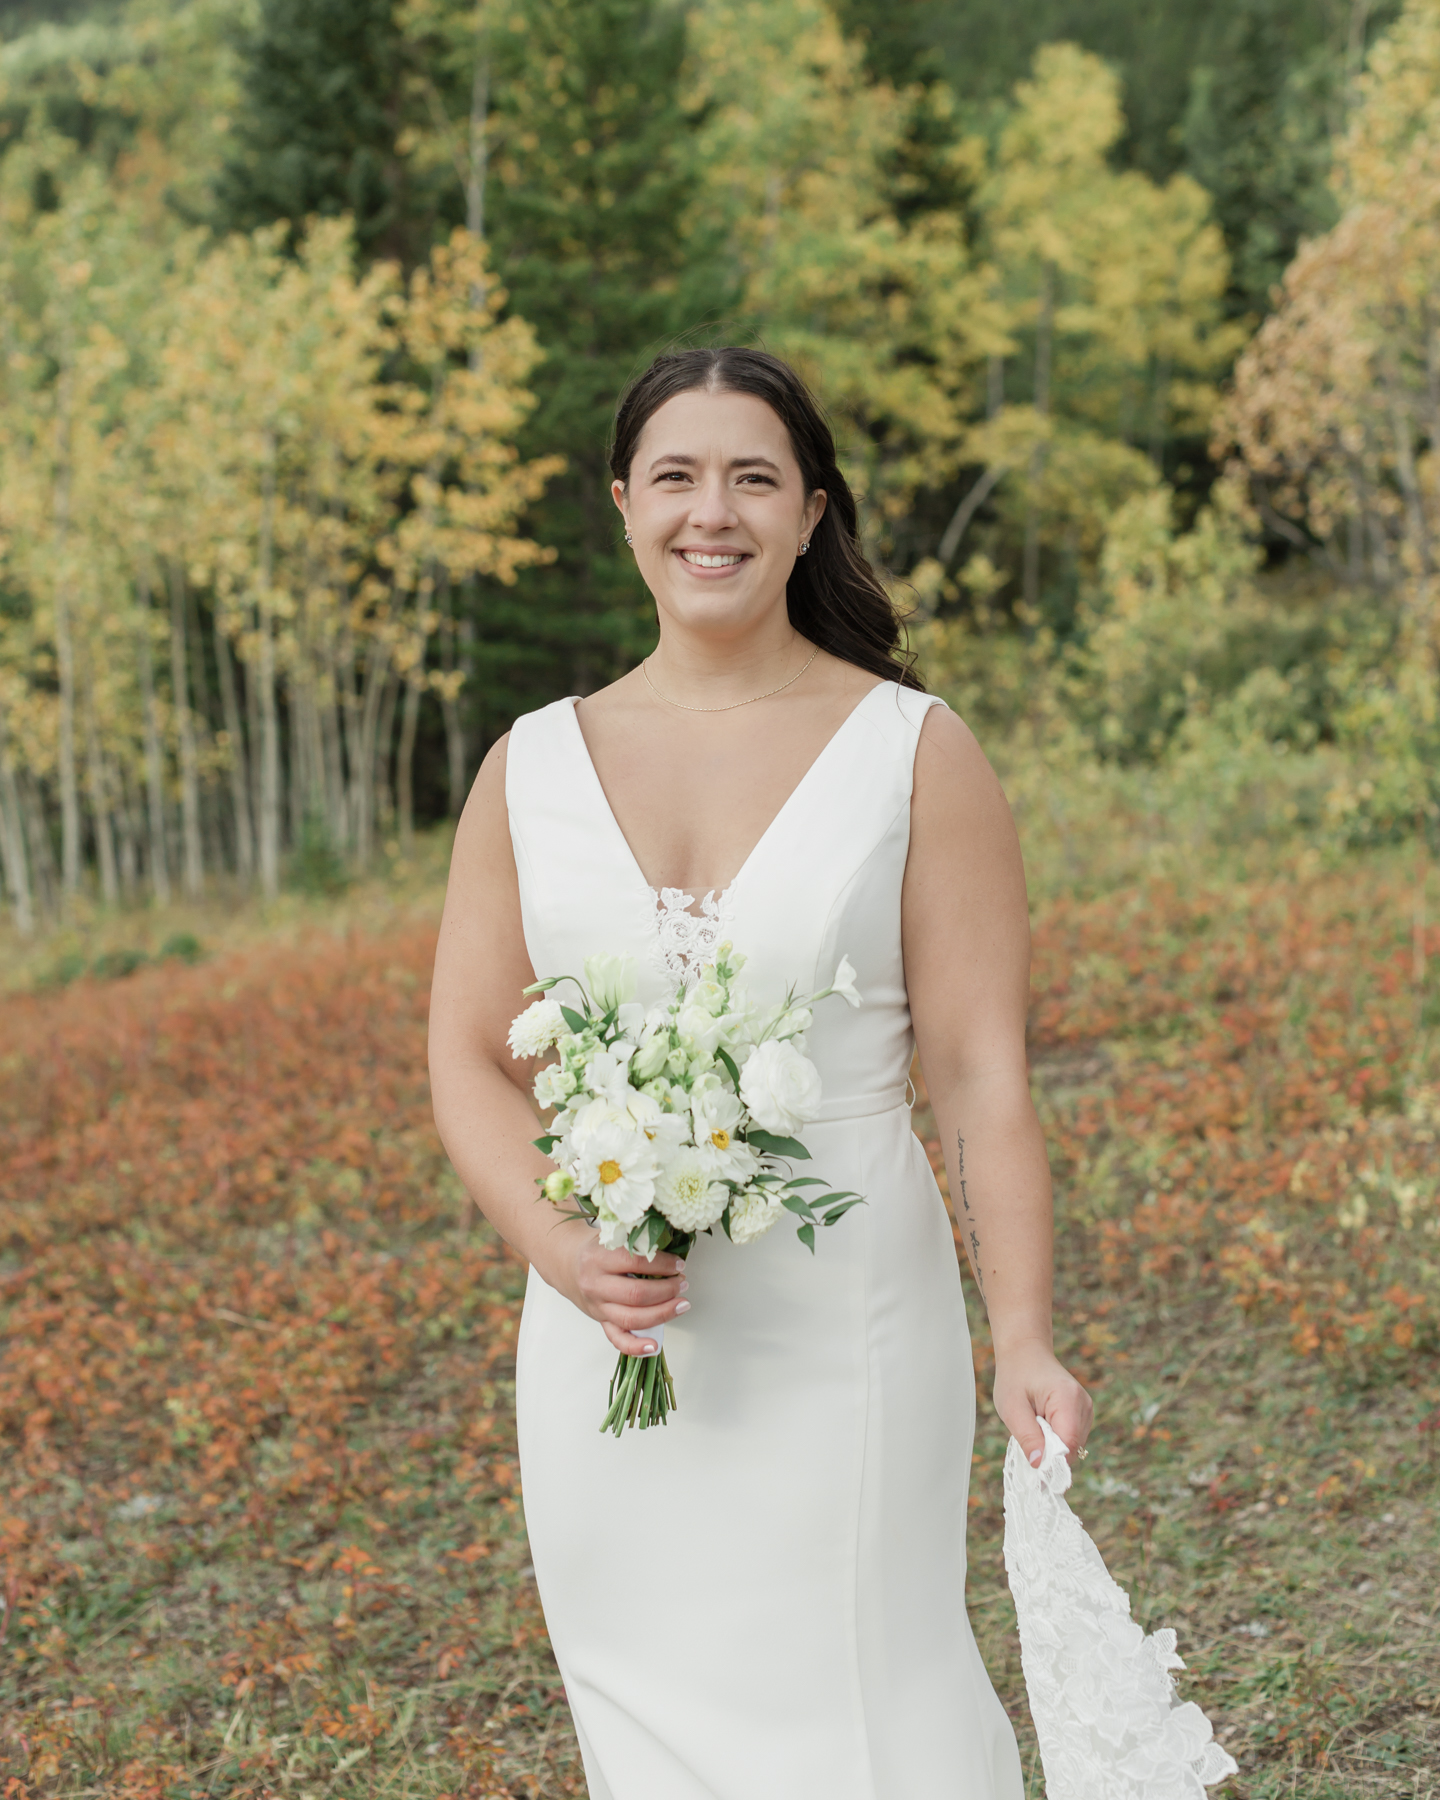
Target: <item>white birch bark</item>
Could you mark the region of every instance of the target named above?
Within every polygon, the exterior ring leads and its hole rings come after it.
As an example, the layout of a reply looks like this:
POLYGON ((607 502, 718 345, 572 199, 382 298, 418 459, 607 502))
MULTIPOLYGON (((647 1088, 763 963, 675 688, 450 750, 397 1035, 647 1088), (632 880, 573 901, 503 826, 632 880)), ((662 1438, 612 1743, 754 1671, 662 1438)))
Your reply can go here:
POLYGON ((187 896, 198 899, 203 891, 203 853, 201 832, 198 763, 194 722, 190 701, 185 612, 185 572, 177 561, 170 565, 171 633, 170 638, 172 689, 177 725, 181 779, 185 885, 187 896))
POLYGON ((272 622, 273 544, 276 446, 273 429, 266 431, 264 481, 261 522, 258 607, 259 645, 256 670, 261 732, 259 863, 262 892, 273 898, 279 891, 281 815, 279 728, 276 689, 276 661, 272 622))
POLYGON ((139 578, 140 619, 138 635, 138 659, 143 711, 144 754, 148 809, 149 862, 152 892, 158 904, 167 904, 171 896, 166 839, 161 739, 154 682, 153 653, 150 634, 151 594, 148 578, 142 574, 139 578))
POLYGON ((6 885, 10 892, 16 927, 21 935, 28 936, 34 932, 35 918, 19 791, 9 754, 7 728, 3 708, 0 708, 0 853, 6 885))

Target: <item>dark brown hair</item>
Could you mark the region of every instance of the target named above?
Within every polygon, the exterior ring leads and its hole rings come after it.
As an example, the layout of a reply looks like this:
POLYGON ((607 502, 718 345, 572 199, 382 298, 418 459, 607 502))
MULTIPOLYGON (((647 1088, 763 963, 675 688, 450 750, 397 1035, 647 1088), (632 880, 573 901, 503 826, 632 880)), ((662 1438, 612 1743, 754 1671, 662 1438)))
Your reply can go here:
POLYGON ((860 547, 855 498, 838 465, 833 434, 816 399, 790 365, 768 353, 744 347, 696 348, 662 354, 626 388, 617 410, 609 458, 613 477, 627 485, 637 444, 646 422, 663 404, 680 393, 702 390, 741 393, 765 401, 785 426, 808 494, 822 488, 829 498, 804 556, 797 559, 787 585, 787 611, 795 630, 833 656, 906 687, 923 689, 909 654, 901 650, 902 619, 860 547))

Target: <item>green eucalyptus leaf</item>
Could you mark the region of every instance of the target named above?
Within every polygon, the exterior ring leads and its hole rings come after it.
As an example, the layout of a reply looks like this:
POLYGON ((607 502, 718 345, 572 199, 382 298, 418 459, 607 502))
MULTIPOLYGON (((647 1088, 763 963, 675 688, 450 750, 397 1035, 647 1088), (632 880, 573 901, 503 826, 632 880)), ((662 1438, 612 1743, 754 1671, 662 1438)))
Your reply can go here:
POLYGON ((848 1200, 824 1213, 824 1223, 827 1227, 832 1225, 853 1207, 864 1203, 861 1198, 857 1197, 848 1200))
POLYGON ((737 1091, 740 1084, 740 1073, 736 1064, 724 1048, 717 1046, 716 1053, 717 1058, 725 1067, 737 1091))
POLYGON ((798 1227, 797 1237, 813 1254, 815 1250, 814 1228, 813 1224, 806 1223, 798 1227))
POLYGON ((800 1141, 792 1137, 777 1135, 756 1127, 752 1126, 746 1134, 747 1143, 765 1153, 800 1160, 809 1160, 811 1155, 800 1141))
POLYGON ((532 1141, 534 1146, 545 1154, 550 1155, 556 1145, 561 1141, 558 1135, 548 1134, 532 1141))
POLYGON ((582 1014, 562 1004, 561 1009, 564 1018, 572 1033, 579 1035, 585 1031, 589 1022, 582 1014))

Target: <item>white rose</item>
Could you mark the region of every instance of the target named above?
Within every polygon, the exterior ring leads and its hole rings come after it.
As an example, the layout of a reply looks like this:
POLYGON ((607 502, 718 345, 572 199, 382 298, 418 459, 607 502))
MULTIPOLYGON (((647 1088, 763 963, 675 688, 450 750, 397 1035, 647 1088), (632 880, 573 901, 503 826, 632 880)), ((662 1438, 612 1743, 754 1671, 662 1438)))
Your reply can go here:
POLYGON ((779 1200, 771 1197, 765 1190, 752 1188, 746 1190, 734 1199, 730 1220, 730 1236, 735 1245, 745 1245, 764 1235, 777 1223, 784 1209, 779 1200))
POLYGON ((558 1038, 568 1032, 559 1001, 543 998, 536 1001, 513 1021, 508 1037, 513 1059, 536 1056, 551 1048, 558 1038))
POLYGON ((599 1012, 603 1013, 619 1007, 632 999, 636 988, 636 962, 634 957, 598 954, 585 959, 584 971, 592 1001, 599 1012))
POLYGON ((818 1115, 822 1099, 821 1081, 815 1066, 790 1043, 770 1039, 758 1046, 747 1060, 741 1075, 740 1096, 754 1119, 763 1129, 786 1135, 792 1134, 818 1115))
POLYGON ((728 1187, 714 1179, 705 1159, 695 1150, 687 1147, 678 1150, 662 1173, 657 1183, 655 1204, 674 1228, 687 1233, 699 1232, 713 1226, 720 1218, 730 1197, 728 1187))

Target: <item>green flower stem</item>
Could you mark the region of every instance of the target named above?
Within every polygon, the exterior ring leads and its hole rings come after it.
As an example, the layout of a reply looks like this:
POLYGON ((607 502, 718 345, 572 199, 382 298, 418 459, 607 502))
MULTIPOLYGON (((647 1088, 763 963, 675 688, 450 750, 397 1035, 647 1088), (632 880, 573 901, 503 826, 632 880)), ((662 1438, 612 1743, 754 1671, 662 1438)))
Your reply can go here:
POLYGON ((619 1436, 627 1426, 643 1429, 667 1423, 669 1412, 677 1407, 674 1386, 663 1349, 656 1354, 642 1357, 621 1355, 611 1378, 608 1409, 600 1429, 619 1436))

